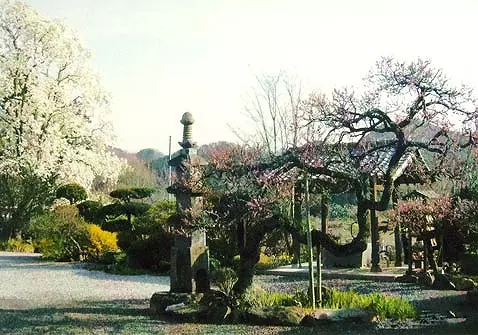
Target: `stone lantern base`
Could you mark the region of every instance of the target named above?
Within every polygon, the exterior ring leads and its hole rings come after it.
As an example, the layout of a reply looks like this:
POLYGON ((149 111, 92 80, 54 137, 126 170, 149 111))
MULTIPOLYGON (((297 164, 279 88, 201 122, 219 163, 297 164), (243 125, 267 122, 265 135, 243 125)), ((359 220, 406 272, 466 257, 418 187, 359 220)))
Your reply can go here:
POLYGON ((191 237, 176 237, 174 244, 171 250, 171 262, 170 285, 170 291, 174 293, 202 293, 210 290, 209 267, 209 251, 206 245, 206 236, 204 231, 193 231, 191 237))

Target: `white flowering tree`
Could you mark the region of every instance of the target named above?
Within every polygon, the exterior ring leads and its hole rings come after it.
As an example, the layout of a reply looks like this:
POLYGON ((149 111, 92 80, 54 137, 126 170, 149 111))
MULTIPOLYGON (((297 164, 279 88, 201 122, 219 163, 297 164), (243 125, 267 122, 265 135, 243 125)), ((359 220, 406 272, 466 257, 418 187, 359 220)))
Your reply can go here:
POLYGON ((90 68, 89 61, 89 54, 81 45, 78 39, 63 25, 40 16, 35 10, 20 2, 7 0, 0 4, 0 174, 21 177, 21 173, 27 168, 40 180, 49 180, 55 175, 59 183, 76 182, 90 190, 94 180, 99 178, 107 182, 115 183, 124 163, 109 150, 109 146, 112 141, 112 129, 107 117, 109 110, 108 96, 102 89, 97 78, 90 68))

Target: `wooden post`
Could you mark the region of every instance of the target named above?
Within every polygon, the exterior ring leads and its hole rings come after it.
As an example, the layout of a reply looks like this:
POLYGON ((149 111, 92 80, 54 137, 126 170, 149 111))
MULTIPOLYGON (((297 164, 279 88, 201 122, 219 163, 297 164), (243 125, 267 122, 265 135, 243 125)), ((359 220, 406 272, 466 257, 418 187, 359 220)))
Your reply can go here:
MULTIPOLYGON (((328 197, 324 192, 321 197, 321 230, 323 233, 327 233, 328 223, 329 208, 328 197)), ((317 261, 318 283, 318 297, 319 307, 322 307, 322 248, 319 242, 317 246, 317 261)))
MULTIPOLYGON (((303 199, 302 194, 302 190, 297 191, 297 189, 294 185, 293 189, 292 200, 292 213, 294 224, 296 228, 301 228, 302 224, 302 205, 303 199)), ((298 268, 302 268, 301 260, 300 241, 296 238, 293 239, 294 258, 294 262, 298 268)))
MULTIPOLYGON (((371 210, 371 235, 372 255, 371 260, 372 264, 371 268, 371 272, 380 272, 382 271, 379 264, 380 259, 379 256, 379 246, 380 248, 379 242, 378 219, 376 213, 374 205, 371 210)), ((375 176, 371 176, 371 197, 373 202, 375 202, 377 198, 377 189, 376 180, 375 176)))
POLYGON ((310 208, 309 185, 309 179, 308 172, 305 172, 305 194, 306 212, 307 234, 308 259, 309 269, 309 284, 310 294, 309 296, 312 308, 315 309, 315 291, 314 280, 313 257, 313 251, 311 231, 310 212, 310 208))
MULTIPOLYGON (((403 248, 401 236, 401 226, 399 222, 395 225, 394 231, 395 253, 395 264, 393 264, 397 267, 402 266, 403 262, 402 260, 403 248)), ((396 208, 398 204, 398 200, 397 189, 394 187, 394 189, 392 195, 392 204, 393 208, 396 208)), ((394 186, 398 186, 399 185, 394 185, 394 186)))
POLYGON ((408 275, 412 275, 413 274, 412 265, 413 261, 412 252, 412 238, 411 229, 408 229, 408 268, 407 273, 408 275))

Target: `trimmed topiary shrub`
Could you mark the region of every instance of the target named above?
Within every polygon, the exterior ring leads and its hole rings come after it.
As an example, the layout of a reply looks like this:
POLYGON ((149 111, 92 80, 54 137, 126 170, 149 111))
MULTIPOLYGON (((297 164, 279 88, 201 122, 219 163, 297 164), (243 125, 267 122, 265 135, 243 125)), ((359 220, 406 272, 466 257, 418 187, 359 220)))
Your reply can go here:
POLYGON ((59 198, 64 198, 70 201, 70 204, 74 204, 80 201, 86 200, 87 198, 87 193, 84 187, 76 183, 68 183, 70 184, 66 184, 59 186, 56 192, 56 197, 59 198))
POLYGON ((143 187, 141 188, 128 188, 118 189, 111 192, 110 191, 110 196, 125 202, 129 202, 133 199, 141 199, 149 197, 155 192, 154 188, 143 187))
POLYGON ((76 205, 79 211, 79 213, 86 221, 97 224, 103 221, 102 218, 101 214, 101 210, 103 206, 101 202, 90 200, 86 200, 77 204, 76 205))
POLYGON ((128 220, 126 219, 122 219, 120 216, 120 218, 112 220, 105 222, 101 225, 101 228, 106 231, 113 232, 118 232, 129 231, 131 230, 131 226, 128 220))

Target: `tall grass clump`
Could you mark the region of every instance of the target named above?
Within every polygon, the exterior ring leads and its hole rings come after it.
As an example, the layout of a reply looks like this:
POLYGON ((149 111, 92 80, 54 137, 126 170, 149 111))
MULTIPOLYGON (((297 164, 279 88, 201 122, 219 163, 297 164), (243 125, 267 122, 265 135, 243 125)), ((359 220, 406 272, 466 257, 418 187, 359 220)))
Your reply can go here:
POLYGON ((392 297, 377 293, 365 294, 360 294, 354 291, 348 291, 344 292, 336 290, 327 290, 324 298, 323 305, 324 308, 338 309, 345 308, 357 308, 370 310, 380 318, 393 318, 402 320, 409 318, 414 318, 418 317, 418 313, 415 307, 410 303, 399 297, 392 297))
POLYGON ((262 308, 274 306, 296 306, 297 302, 294 295, 280 292, 267 291, 257 287, 253 286, 246 290, 245 294, 241 298, 239 303, 244 307, 252 308, 250 307, 262 308))

